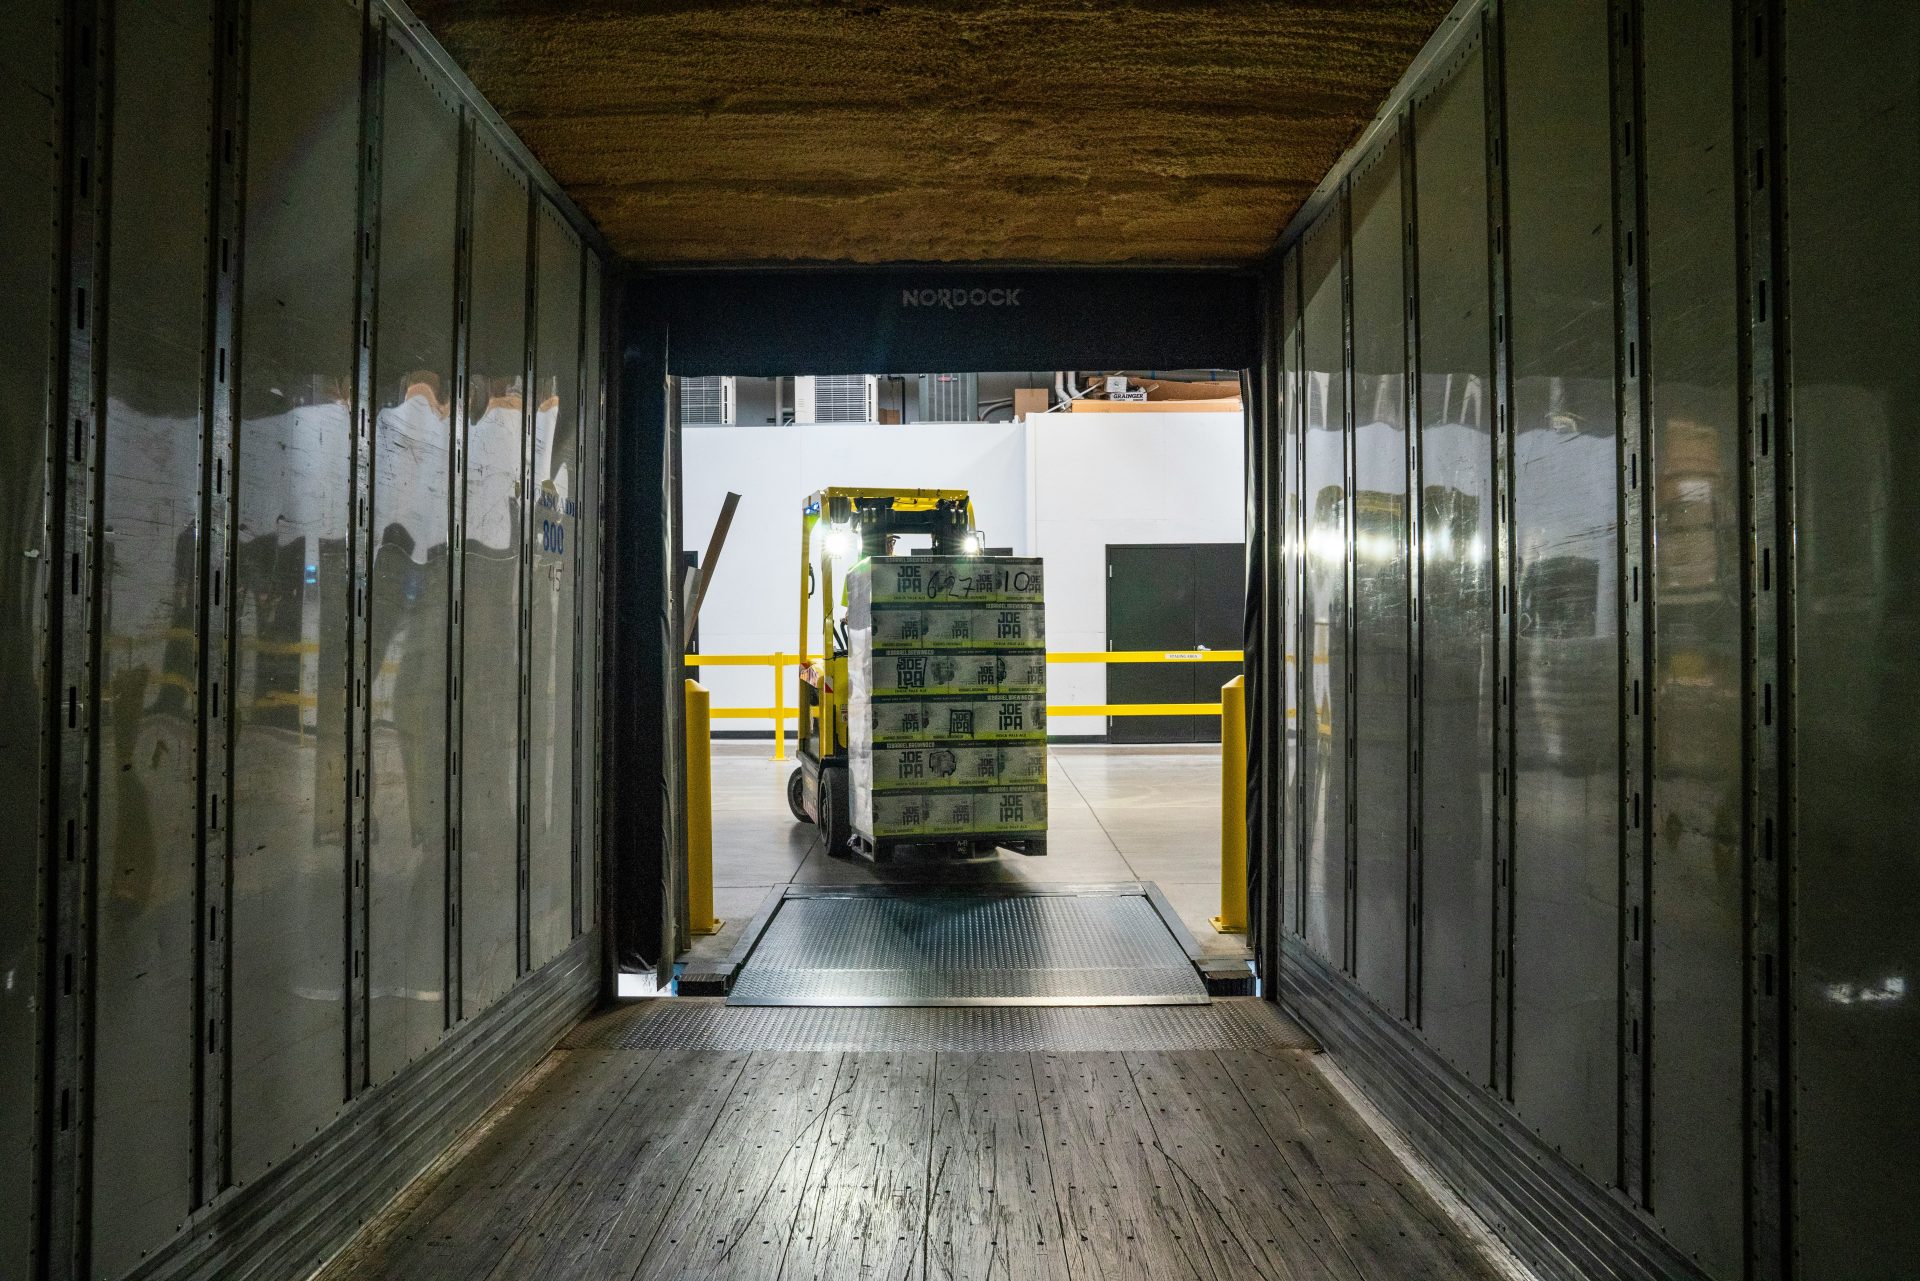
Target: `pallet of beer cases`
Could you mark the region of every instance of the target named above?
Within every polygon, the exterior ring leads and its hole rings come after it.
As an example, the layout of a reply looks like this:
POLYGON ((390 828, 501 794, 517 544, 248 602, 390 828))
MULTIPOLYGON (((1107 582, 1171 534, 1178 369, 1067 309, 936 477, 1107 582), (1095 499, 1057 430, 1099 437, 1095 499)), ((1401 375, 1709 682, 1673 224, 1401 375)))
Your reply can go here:
POLYGON ((853 569, 848 585, 850 799, 855 840, 878 858, 898 844, 992 844, 1038 853, 1044 850, 1047 810, 1045 614, 1042 561, 1024 557, 901 556, 872 558, 853 569))

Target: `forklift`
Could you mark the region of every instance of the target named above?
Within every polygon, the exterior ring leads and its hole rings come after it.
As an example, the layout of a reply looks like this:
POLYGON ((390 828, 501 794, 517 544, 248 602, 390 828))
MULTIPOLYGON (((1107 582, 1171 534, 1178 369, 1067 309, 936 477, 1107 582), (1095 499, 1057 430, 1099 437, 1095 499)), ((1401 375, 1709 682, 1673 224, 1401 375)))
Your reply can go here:
MULTIPOLYGON (((798 658, 797 765, 787 783, 787 800, 795 821, 819 827, 829 856, 846 859, 856 852, 850 804, 848 652, 844 598, 836 599, 832 562, 837 558, 857 564, 870 557, 890 554, 901 536, 928 536, 933 555, 979 555, 985 550, 967 490, 908 490, 831 487, 811 494, 803 504, 798 658), (821 656, 810 656, 809 603, 818 598, 822 631, 821 656)), ((993 853, 970 847, 962 854, 993 853)), ((874 850, 873 857, 883 859, 887 851, 874 850)))

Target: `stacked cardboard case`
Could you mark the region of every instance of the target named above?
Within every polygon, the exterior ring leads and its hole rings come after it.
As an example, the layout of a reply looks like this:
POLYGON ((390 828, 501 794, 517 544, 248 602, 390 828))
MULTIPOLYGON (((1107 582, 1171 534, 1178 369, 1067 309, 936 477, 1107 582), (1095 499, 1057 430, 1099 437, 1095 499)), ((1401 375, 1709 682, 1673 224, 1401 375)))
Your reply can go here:
POLYGON ((914 556, 873 558, 855 568, 848 583, 850 796, 853 831, 876 849, 899 843, 989 840, 1016 843, 1043 838, 1046 828, 1045 624, 1042 562, 1038 558, 914 556))

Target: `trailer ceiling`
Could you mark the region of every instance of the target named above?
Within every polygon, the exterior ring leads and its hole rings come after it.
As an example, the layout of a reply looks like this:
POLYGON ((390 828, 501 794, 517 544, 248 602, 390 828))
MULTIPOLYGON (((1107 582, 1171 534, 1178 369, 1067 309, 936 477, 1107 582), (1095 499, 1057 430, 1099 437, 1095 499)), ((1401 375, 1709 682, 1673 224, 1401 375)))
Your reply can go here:
POLYGON ((1239 262, 1260 256, 1386 96, 1450 6, 1450 0, 1349 0, 1331 3, 994 3, 888 0, 878 3, 648 3, 577 0, 416 0, 415 9, 532 150, 625 256, 647 262, 912 261, 1239 262))

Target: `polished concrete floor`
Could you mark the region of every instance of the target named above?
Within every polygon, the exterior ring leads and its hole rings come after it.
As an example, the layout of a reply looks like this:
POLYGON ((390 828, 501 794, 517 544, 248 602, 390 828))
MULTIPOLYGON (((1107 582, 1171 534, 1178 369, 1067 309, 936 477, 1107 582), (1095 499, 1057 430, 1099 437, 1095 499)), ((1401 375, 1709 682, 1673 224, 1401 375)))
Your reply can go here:
POLYGON ((795 763, 772 760, 768 741, 716 740, 712 753, 715 913, 723 922, 720 933, 696 941, 689 955, 703 959, 723 957, 772 889, 784 885, 860 884, 1101 883, 1153 880, 1162 889, 1195 939, 1211 954, 1245 956, 1245 936, 1217 934, 1210 922, 1220 909, 1220 762, 1218 746, 1055 745, 1049 750, 1049 854, 1033 858, 1003 851, 993 860, 963 863, 906 854, 887 864, 828 857, 814 828, 794 822, 785 802, 785 785, 795 763))

